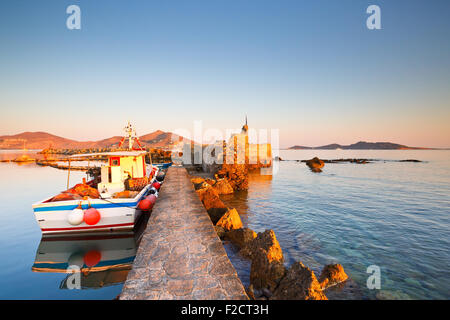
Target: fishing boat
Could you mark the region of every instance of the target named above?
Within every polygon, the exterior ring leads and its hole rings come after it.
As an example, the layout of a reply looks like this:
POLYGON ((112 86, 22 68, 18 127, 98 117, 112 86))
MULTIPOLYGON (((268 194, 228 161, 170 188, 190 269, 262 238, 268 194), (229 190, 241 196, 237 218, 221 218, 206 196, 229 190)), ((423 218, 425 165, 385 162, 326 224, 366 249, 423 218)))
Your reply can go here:
MULTIPOLYGON (((67 189, 56 196, 49 197, 32 205, 35 217, 43 234, 60 233, 110 231, 132 229, 142 213, 150 211, 157 199, 159 189, 165 176, 158 167, 151 164, 146 164, 145 157, 147 153, 138 142, 140 149, 133 149, 133 142, 137 140, 136 135, 130 124, 126 128, 129 148, 123 151, 106 152, 74 155, 69 158, 69 165, 67 189), (96 159, 100 158, 107 158, 107 163, 91 173, 93 178, 87 182, 85 180, 69 189, 70 160, 85 159, 96 159)), ((119 147, 123 144, 123 138, 119 147)))

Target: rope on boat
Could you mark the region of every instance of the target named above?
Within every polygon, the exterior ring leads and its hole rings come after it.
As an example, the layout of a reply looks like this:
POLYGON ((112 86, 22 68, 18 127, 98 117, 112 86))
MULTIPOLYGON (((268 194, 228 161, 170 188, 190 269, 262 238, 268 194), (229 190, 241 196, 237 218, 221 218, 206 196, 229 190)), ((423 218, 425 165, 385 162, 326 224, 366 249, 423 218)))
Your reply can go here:
MULTIPOLYGON (((107 202, 115 205, 121 207, 137 210, 138 209, 138 205, 136 206, 129 206, 114 202, 108 200, 104 198, 101 199, 107 202)), ((142 198, 148 195, 149 190, 147 190, 144 194, 142 198)), ((156 179, 156 178, 153 178, 151 181, 152 184, 156 179)), ((156 177, 156 175, 154 176, 156 177)), ((151 159, 150 160, 151 162, 151 159)))

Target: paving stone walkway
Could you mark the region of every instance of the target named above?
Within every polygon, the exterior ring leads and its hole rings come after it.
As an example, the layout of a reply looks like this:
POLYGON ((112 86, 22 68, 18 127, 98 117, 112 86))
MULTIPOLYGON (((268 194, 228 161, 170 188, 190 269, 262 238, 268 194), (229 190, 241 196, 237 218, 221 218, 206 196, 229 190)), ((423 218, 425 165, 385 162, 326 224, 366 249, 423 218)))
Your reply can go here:
POLYGON ((154 299, 158 300, 171 299, 192 299, 196 300, 219 299, 248 299, 245 290, 218 237, 207 213, 195 192, 186 169, 179 167, 170 167, 168 171, 158 199, 143 235, 132 269, 129 273, 119 299, 154 299))

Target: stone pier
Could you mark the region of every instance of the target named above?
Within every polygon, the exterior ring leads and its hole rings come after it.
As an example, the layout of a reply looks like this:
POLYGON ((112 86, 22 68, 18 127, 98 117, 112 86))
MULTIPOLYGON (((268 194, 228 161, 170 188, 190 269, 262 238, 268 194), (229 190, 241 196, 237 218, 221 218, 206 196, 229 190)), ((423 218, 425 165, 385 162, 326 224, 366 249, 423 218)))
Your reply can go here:
POLYGON ((132 269, 129 273, 119 299, 127 300, 132 299, 151 299, 155 300, 188 299, 202 300, 211 299, 248 299, 243 286, 237 274, 228 257, 207 213, 195 192, 186 170, 181 167, 171 167, 168 171, 157 202, 153 210, 139 247, 132 269))

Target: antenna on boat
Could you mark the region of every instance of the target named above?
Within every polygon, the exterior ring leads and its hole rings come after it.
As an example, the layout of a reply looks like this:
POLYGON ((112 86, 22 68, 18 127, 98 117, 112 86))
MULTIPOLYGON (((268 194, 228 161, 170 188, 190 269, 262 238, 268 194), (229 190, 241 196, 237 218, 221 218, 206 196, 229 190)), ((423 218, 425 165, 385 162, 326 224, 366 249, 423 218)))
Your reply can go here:
POLYGON ((129 120, 128 123, 124 130, 128 139, 129 146, 128 149, 132 151, 134 139, 136 138, 136 132, 132 126, 129 120))
POLYGON ((126 139, 128 139, 128 145, 129 143, 128 150, 133 150, 133 145, 135 140, 136 141, 140 148, 140 150, 144 150, 144 149, 140 143, 135 130, 129 120, 128 123, 126 127, 124 128, 125 134, 125 135, 121 140, 119 144, 119 148, 121 148, 126 139))

